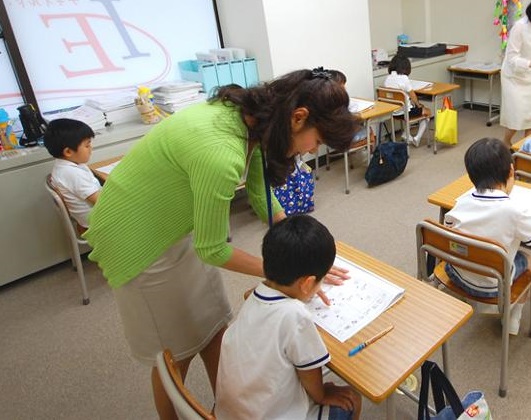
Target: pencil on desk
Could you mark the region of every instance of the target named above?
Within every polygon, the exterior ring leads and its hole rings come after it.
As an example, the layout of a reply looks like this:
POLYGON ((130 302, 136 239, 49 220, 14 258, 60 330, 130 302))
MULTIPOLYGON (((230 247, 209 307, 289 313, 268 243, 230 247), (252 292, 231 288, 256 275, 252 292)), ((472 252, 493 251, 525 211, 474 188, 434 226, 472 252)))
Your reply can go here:
POLYGON ((353 356, 358 353, 366 347, 381 338, 392 330, 394 327, 393 325, 389 326, 389 327, 362 343, 350 350, 348 354, 349 356, 353 356))

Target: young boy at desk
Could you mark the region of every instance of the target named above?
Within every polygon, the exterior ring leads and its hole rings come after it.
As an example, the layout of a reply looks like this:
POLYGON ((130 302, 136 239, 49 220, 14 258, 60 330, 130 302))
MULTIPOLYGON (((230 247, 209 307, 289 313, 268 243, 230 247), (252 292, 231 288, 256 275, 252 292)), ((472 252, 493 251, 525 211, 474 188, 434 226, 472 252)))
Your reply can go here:
POLYGON ((237 318, 224 334, 219 365, 216 392, 216 417, 221 420, 260 419, 358 419, 361 407, 361 396, 349 386, 337 386, 332 383, 323 384, 322 367, 330 360, 330 356, 304 303, 312 298, 319 289, 321 281, 334 262, 336 251, 333 237, 321 223, 309 216, 295 215, 275 224, 264 237, 262 248, 263 264, 266 280, 258 286, 246 300, 237 318))
POLYGON ((51 121, 44 135, 44 144, 47 150, 55 159, 51 175, 52 184, 61 195, 71 215, 78 224, 78 229, 81 233, 88 228, 88 215, 97 199, 102 186, 86 164, 90 159, 92 151, 92 140, 95 135, 90 126, 83 122, 76 120, 63 118, 51 121))
MULTIPOLYGON (((510 258, 514 260, 512 271, 514 280, 528 268, 528 261, 526 255, 518 250, 521 242, 531 246, 531 202, 520 202, 509 197, 514 185, 514 168, 509 148, 500 140, 493 138, 482 138, 471 145, 466 152, 464 160, 467 172, 475 187, 474 191, 465 194, 457 199, 456 204, 445 216, 445 225, 476 235, 490 238, 499 242, 507 249, 510 258)), ((470 294, 479 297, 496 297, 498 293, 496 279, 479 275, 447 264, 446 271, 453 282, 470 294)), ((518 335, 523 303, 514 305, 510 315, 509 334, 518 335)), ((484 313, 498 313, 497 305, 481 305, 477 309, 484 313)))
MULTIPOLYGON (((409 78, 411 71, 411 64, 410 59, 397 53, 390 62, 388 69, 389 74, 386 78, 383 85, 387 88, 399 89, 403 91, 407 94, 407 106, 409 110, 409 117, 413 118, 421 116, 427 117, 420 121, 417 133, 414 137, 411 133, 404 133, 403 137, 408 143, 412 144, 417 148, 420 144, 421 139, 428 125, 431 114, 430 110, 422 105, 419 101, 409 78)), ((397 116, 404 114, 403 109, 394 113, 397 116)))

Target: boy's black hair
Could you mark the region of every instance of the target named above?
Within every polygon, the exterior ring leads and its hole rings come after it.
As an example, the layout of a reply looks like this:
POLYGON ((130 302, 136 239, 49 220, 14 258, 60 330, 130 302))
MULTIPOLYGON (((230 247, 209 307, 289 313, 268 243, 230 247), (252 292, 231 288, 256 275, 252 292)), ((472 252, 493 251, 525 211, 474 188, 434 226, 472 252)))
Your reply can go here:
POLYGON ((408 57, 401 54, 396 54, 392 59, 389 64, 388 68, 388 72, 390 75, 392 71, 396 71, 397 74, 401 74, 408 75, 411 73, 411 63, 408 57))
POLYGON ((494 138, 487 137, 476 141, 467 150, 464 157, 465 166, 468 174, 471 180, 478 191, 482 191, 495 188, 501 185, 506 185, 510 175, 511 165, 513 163, 511 154, 509 148, 501 140, 494 138))
POLYGON ((315 219, 307 215, 293 215, 277 223, 268 231, 263 240, 262 249, 263 265, 265 276, 268 280, 281 285, 290 286, 299 278, 303 276, 315 276, 318 282, 322 279, 333 265, 336 253, 335 241, 328 229, 315 219))
POLYGON ((94 138, 95 134, 91 127, 85 123, 77 120, 63 118, 61 119, 57 119, 50 122, 44 134, 44 144, 49 153, 56 158, 63 158, 64 149, 68 147, 76 152, 82 141, 88 138, 94 138))
POLYGON ((528 18, 530 22, 531 20, 531 3, 529 3, 525 10, 526 15, 528 18))

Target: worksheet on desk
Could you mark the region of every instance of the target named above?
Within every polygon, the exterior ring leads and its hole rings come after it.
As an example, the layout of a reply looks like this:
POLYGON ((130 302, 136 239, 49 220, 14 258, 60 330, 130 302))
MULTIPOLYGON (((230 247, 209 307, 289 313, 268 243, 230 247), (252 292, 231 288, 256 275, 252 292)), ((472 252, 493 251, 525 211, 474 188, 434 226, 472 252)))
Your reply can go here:
POLYGON ((98 168, 97 169, 98 172, 104 173, 108 175, 120 162, 120 160, 117 161, 112 163, 108 165, 98 168))
POLYGON ((345 268, 349 271, 350 279, 344 281, 343 285, 337 286, 322 283, 322 288, 331 302, 330 306, 325 305, 319 297, 315 296, 307 305, 313 317, 314 322, 340 341, 343 342, 354 335, 396 302, 404 295, 404 289, 357 265, 340 257, 336 257, 334 265, 345 268))

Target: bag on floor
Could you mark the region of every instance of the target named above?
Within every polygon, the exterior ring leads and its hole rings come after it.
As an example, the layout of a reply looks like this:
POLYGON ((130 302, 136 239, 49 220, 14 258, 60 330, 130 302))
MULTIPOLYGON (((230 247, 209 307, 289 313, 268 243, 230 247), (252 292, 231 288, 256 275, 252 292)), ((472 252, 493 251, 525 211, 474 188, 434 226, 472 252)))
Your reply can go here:
POLYGON ((365 178, 369 187, 379 185, 389 181, 399 176, 404 170, 407 164, 408 156, 407 144, 402 142, 385 142, 387 143, 382 143, 376 147, 365 174, 365 178))
POLYGON ((457 144, 458 140, 458 128, 457 111, 453 108, 451 100, 449 97, 445 97, 443 101, 443 105, 442 109, 436 111, 437 113, 435 120, 436 121, 435 128, 435 138, 437 141, 451 145, 457 144))
POLYGON ((297 160, 294 172, 288 176, 286 184, 282 186, 274 188, 274 193, 279 202, 287 215, 306 213, 310 212, 314 210, 314 189, 315 185, 311 168, 304 162, 297 160))
POLYGON ((425 361, 422 366, 421 370, 422 376, 421 386, 419 399, 418 420, 492 420, 492 416, 483 393, 479 391, 473 391, 466 394, 464 398, 460 400, 454 388, 448 379, 436 363, 429 361, 425 361), (432 388, 433 398, 435 405, 436 415, 430 417, 428 406, 428 398, 430 383, 432 388))

